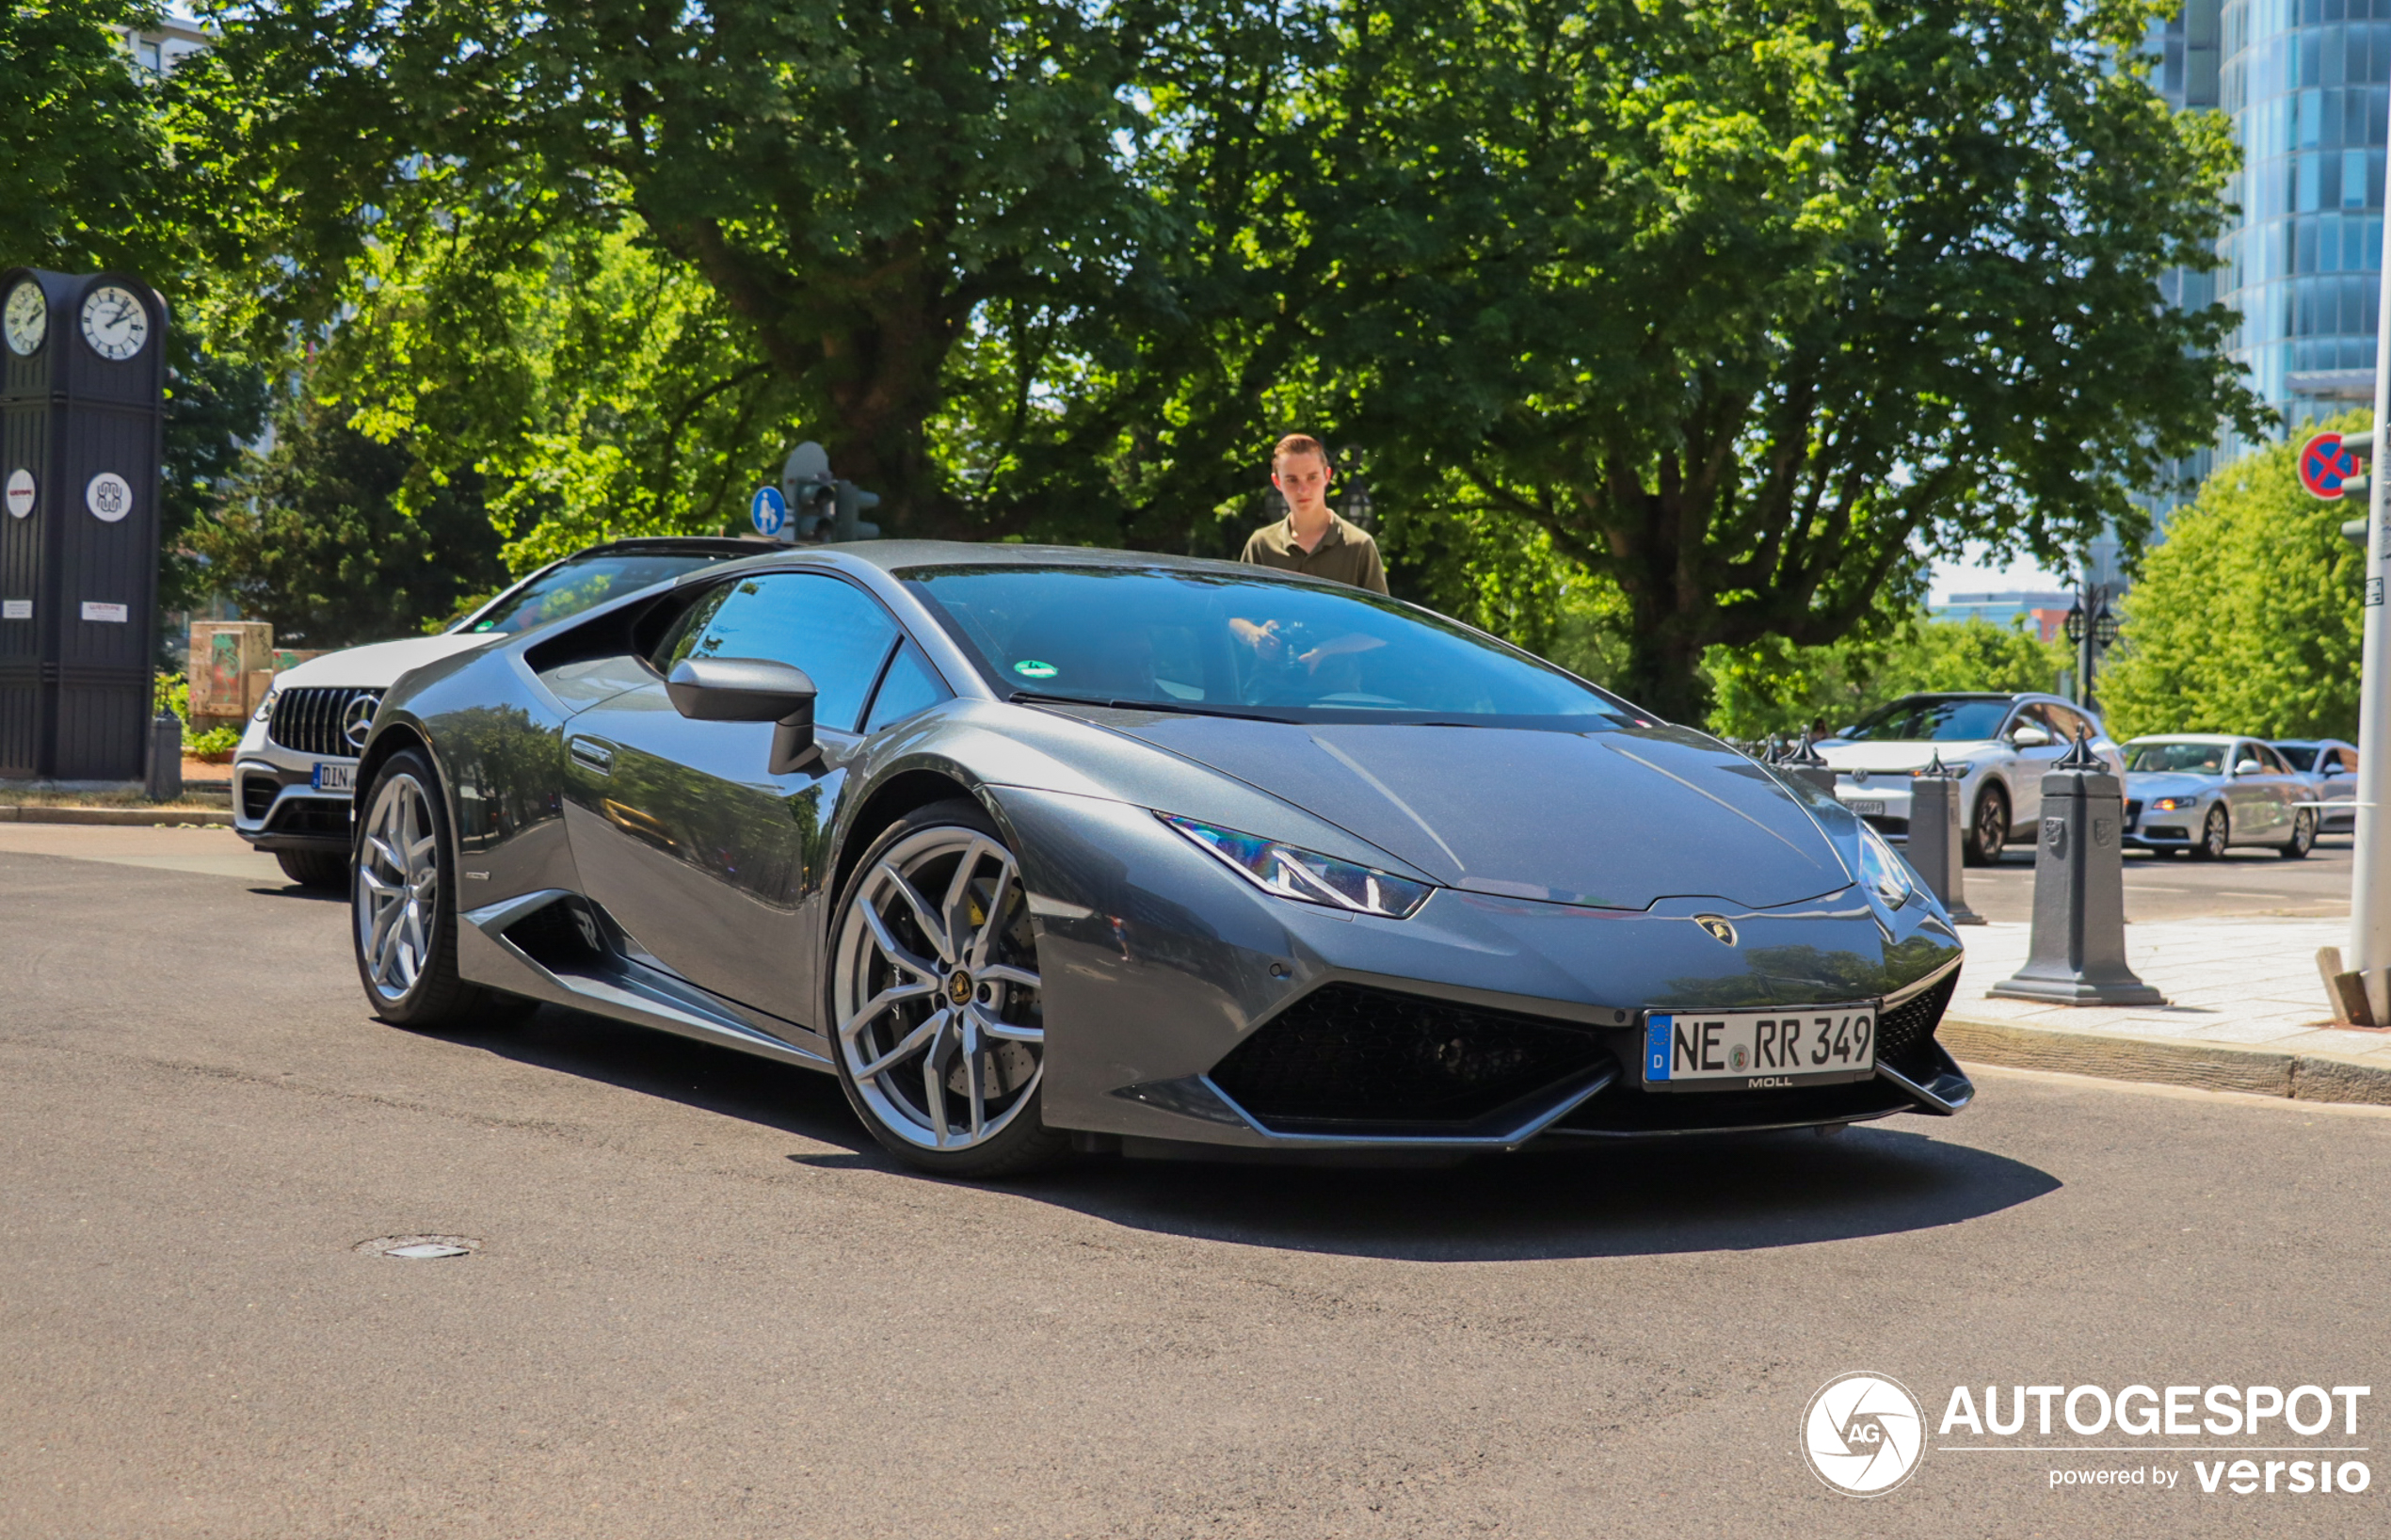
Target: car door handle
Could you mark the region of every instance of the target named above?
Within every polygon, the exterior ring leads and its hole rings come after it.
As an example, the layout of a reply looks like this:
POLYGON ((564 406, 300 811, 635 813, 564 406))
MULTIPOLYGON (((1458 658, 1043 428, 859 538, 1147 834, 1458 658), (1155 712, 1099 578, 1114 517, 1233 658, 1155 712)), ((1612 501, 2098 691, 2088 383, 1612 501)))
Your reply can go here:
POLYGON ((568 751, 572 762, 596 775, 602 777, 610 775, 614 758, 614 746, 598 739, 575 735, 568 740, 568 751))

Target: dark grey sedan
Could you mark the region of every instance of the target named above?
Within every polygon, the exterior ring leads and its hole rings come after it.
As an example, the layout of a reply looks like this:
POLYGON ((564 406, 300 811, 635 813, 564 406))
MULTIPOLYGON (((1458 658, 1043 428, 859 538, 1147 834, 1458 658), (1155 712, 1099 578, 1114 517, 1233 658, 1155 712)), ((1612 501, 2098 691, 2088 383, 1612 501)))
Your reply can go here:
POLYGON ((1249 567, 1098 551, 890 542, 782 553, 714 569, 410 674, 385 698, 361 764, 353 936, 366 998, 386 1020, 428 1026, 547 1001, 835 1073, 872 1135, 905 1162, 934 1172, 987 1177, 1080 1151, 1460 1154, 1738 1129, 1829 1128, 1902 1112, 1956 1113, 1973 1088, 1934 1039, 1962 956, 1948 916, 1880 837, 1828 796, 1463 625, 1383 597, 1249 567))

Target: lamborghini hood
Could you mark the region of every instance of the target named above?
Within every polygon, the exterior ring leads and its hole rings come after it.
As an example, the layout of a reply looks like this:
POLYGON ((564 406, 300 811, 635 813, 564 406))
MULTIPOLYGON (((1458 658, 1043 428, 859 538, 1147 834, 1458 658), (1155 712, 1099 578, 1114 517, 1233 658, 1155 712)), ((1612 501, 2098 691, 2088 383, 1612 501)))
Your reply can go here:
POLYGON ((1837 849, 1795 795, 1751 761, 1678 729, 1614 730, 1581 733, 1446 726, 1293 725, 1219 717, 1140 716, 1110 726, 1296 804, 1455 888, 1505 896, 1641 910, 1663 896, 1718 897, 1756 908, 1788 904, 1843 889, 1852 879, 1837 849))

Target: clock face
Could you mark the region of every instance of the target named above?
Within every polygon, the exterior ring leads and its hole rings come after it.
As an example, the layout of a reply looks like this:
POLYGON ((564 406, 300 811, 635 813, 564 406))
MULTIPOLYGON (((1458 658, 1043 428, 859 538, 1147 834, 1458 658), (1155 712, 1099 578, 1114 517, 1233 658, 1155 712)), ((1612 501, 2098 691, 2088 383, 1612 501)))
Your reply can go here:
POLYGON ((145 307, 133 292, 116 285, 104 285, 90 292, 81 310, 82 332, 92 349, 105 359, 120 361, 132 358, 140 351, 148 340, 149 317, 145 307))
POLYGON ((47 310, 42 292, 37 283, 29 280, 21 282, 8 294, 5 306, 5 334, 8 346, 20 357, 29 355, 39 349, 46 336, 47 310))

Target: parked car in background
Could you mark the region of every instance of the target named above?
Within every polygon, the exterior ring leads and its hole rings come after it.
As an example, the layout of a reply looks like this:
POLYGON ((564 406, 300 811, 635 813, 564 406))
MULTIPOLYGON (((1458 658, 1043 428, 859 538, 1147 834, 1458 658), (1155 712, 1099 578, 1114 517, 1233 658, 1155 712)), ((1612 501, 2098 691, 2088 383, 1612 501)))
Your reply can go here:
POLYGON ((2264 741, 2227 734, 2172 734, 2139 737, 2126 745, 2126 844, 2161 852, 2184 851, 2196 859, 2218 859, 2233 845, 2271 845, 2287 858, 2305 858, 2314 843, 2320 817, 2317 792, 2264 741))
POLYGON ((235 754, 233 781, 235 831, 254 847, 275 855, 288 877, 309 887, 345 888, 348 868, 354 770, 381 697, 407 670, 541 626, 709 565, 775 548, 757 539, 697 537, 624 538, 600 544, 541 568, 441 634, 367 645, 322 654, 280 674, 253 714, 235 754))
POLYGON ((2319 800, 2319 832, 2324 834, 2353 833, 2358 761, 2357 746, 2337 739, 2271 740, 2271 745, 2297 775, 2316 790, 2319 800))
POLYGON ((1814 746, 1837 774, 1837 799, 1890 839, 1907 841, 1910 812, 1909 778, 1936 760, 1962 778, 1963 854, 1970 866, 1992 862, 2007 841, 2038 826, 2042 776, 2082 733, 2090 735, 2094 750, 2122 775, 2123 759, 2096 714, 2053 695, 1955 692, 1904 696, 1814 746))

